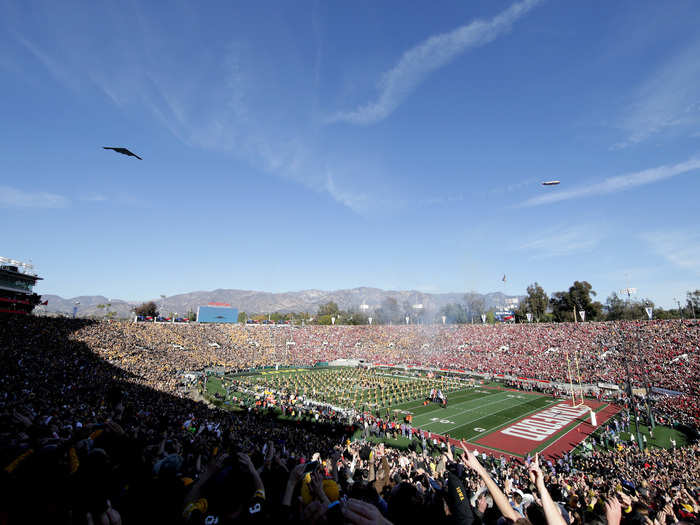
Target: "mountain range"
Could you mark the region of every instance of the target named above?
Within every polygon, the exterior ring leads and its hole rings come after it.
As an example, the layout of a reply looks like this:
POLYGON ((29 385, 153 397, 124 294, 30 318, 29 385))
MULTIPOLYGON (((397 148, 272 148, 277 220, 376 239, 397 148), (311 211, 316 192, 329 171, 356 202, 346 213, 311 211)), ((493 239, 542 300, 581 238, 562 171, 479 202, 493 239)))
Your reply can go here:
MULTIPOLYGON (((221 289, 210 291, 196 291, 153 300, 168 316, 172 311, 184 316, 189 311, 197 311, 197 307, 211 302, 228 303, 249 315, 254 314, 278 312, 303 312, 316 313, 320 306, 331 301, 335 302, 341 310, 357 310, 362 305, 367 305, 369 313, 378 308, 387 298, 394 298, 400 306, 406 303, 413 305, 422 304, 426 314, 434 313, 447 304, 464 302, 464 293, 429 293, 412 290, 404 291, 396 291, 365 287, 333 291, 311 290, 277 293, 245 290, 221 289)), ((58 313, 71 314, 76 300, 78 304, 78 317, 105 316, 107 309, 115 313, 116 317, 125 318, 129 316, 133 308, 142 302, 125 299, 109 299, 103 296, 82 296, 70 298, 63 298, 57 295, 45 294, 41 299, 49 303, 42 308, 48 313, 58 313)), ((517 298, 498 292, 484 294, 474 294, 475 297, 482 299, 487 310, 502 307, 508 299, 517 298)))

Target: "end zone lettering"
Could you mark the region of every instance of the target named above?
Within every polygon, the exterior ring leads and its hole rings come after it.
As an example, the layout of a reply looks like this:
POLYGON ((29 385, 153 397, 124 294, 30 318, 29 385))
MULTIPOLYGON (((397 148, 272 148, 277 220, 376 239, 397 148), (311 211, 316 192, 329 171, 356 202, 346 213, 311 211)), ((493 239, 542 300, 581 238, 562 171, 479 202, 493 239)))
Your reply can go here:
POLYGON ((541 442, 572 422, 579 417, 587 414, 590 410, 589 406, 572 407, 566 403, 561 404, 533 415, 531 417, 524 419, 509 427, 500 431, 501 434, 527 439, 533 441, 541 442))

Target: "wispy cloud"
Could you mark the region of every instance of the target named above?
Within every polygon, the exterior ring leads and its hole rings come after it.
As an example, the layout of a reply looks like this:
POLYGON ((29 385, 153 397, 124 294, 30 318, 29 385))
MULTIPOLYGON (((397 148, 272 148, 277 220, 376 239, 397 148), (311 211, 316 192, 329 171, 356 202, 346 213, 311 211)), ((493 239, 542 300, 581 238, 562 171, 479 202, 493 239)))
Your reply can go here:
POLYGON ((612 149, 626 148, 642 142, 665 131, 696 126, 700 123, 700 59, 700 41, 696 41, 654 73, 632 96, 629 104, 624 110, 616 125, 627 134, 623 140, 613 145, 612 149))
POLYGON ((69 199, 61 195, 47 192, 27 192, 23 190, 7 186, 0 186, 0 207, 7 208, 62 208, 67 207, 70 203, 69 199))
POLYGON ((75 89, 77 84, 75 76, 71 74, 69 70, 56 60, 40 47, 36 44, 23 37, 17 37, 17 39, 24 48, 32 55, 60 82, 71 89, 75 89))
POLYGON ((367 213, 370 200, 367 194, 355 192, 347 189, 338 187, 332 175, 329 173, 326 180, 325 189, 334 199, 359 214, 367 213))
MULTIPOLYGON (((234 41, 225 46, 223 53, 215 57, 205 56, 206 67, 192 63, 186 72, 178 65, 165 59, 155 62, 150 50, 179 45, 144 18, 126 37, 119 32, 114 38, 120 45, 104 50, 110 60, 98 61, 84 60, 85 49, 64 45, 67 39, 62 39, 50 50, 42 48, 23 36, 16 35, 16 40, 61 84, 71 89, 81 85, 96 87, 111 102, 124 111, 142 108, 179 140, 189 147, 230 153, 263 172, 297 182, 314 191, 324 191, 333 199, 358 213, 366 212, 371 206, 369 195, 360 195, 338 177, 327 178, 325 164, 315 146, 311 115, 305 113, 306 97, 312 97, 311 82, 307 92, 296 93, 297 104, 292 111, 282 101, 265 96, 260 87, 263 83, 257 75, 266 74, 254 61, 253 50, 246 43, 234 41)), ((99 196, 83 195, 80 201, 99 200, 99 196)), ((313 67, 320 67, 318 56, 313 67)))
POLYGON ((577 187, 570 190, 561 191, 560 187, 552 188, 551 192, 525 201, 520 205, 528 207, 547 204, 585 197, 614 193, 666 179, 700 169, 700 159, 692 159, 682 163, 657 167, 641 171, 608 178, 601 182, 577 187))
POLYGON ((513 5, 490 20, 475 20, 450 32, 433 36, 405 52, 393 68, 384 73, 379 84, 380 93, 377 99, 354 110, 337 113, 330 118, 328 122, 347 122, 355 124, 372 124, 385 118, 393 112, 430 73, 443 67, 469 49, 484 45, 509 31, 514 23, 543 0, 526 0, 513 5))
POLYGON ((648 244, 653 251, 676 267, 687 269, 700 272, 700 236, 697 232, 677 231, 658 231, 640 234, 640 238, 648 244))
MULTIPOLYGON (((294 182, 312 191, 321 193, 363 216, 417 204, 408 185, 404 188, 385 182, 390 178, 381 158, 370 158, 344 143, 338 145, 324 133, 322 119, 318 118, 318 94, 323 62, 323 21, 319 10, 314 11, 311 22, 317 54, 297 53, 295 45, 286 46, 277 53, 261 54, 251 40, 238 36, 214 49, 203 51, 199 42, 187 42, 188 35, 175 39, 154 11, 142 6, 127 13, 111 7, 104 26, 96 36, 91 14, 71 23, 71 34, 64 28, 45 27, 41 21, 24 27, 15 19, 17 47, 37 61, 63 86, 77 90, 95 89, 121 111, 155 121, 189 148, 223 152, 251 166, 255 171, 294 182)), ((491 19, 475 21, 450 33, 436 36, 408 51, 392 70, 385 75, 383 101, 394 100, 398 103, 430 72, 447 63, 464 50, 487 42, 509 30, 511 24, 543 0, 521 0, 491 19)), ((119 203, 116 195, 107 195, 111 203, 119 203)), ((436 202, 454 200, 436 196, 436 202)), ((103 12, 98 5, 93 14, 103 12)))
POLYGON ((532 258, 543 258, 565 256, 583 252, 589 252, 597 246, 602 238, 599 228, 587 224, 587 227, 577 226, 565 228, 548 229, 530 237, 515 248, 519 251, 529 252, 532 258))
POLYGON ((101 193, 92 192, 90 193, 79 196, 81 201, 90 202, 103 202, 107 201, 107 197, 101 193))

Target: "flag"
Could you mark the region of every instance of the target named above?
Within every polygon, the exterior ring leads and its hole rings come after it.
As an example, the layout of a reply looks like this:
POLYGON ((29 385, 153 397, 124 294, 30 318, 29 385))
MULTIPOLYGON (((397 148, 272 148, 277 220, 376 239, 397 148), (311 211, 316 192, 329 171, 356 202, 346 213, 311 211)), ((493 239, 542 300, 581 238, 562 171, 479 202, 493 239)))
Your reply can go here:
POLYGON ((505 282, 506 282, 507 278, 506 280, 506 275, 504 274, 502 278, 502 281, 505 282))

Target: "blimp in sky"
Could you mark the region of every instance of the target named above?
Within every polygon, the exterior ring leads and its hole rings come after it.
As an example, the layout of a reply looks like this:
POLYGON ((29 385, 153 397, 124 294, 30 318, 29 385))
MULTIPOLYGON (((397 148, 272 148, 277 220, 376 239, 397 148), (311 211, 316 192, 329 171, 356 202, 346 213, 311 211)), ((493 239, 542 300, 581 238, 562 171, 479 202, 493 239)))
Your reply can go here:
POLYGON ((542 185, 545 186, 552 186, 560 184, 560 181, 558 180, 551 180, 553 181, 548 181, 542 182, 542 185))

